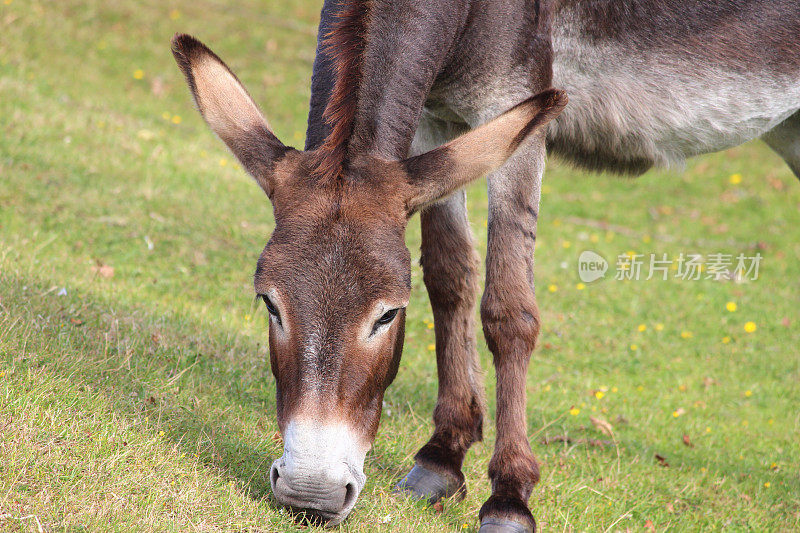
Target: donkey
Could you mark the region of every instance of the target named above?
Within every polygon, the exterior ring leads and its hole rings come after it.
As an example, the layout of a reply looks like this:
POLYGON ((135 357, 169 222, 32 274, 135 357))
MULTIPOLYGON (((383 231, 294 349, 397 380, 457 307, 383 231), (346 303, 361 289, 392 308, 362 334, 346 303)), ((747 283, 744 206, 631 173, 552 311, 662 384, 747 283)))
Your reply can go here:
POLYGON ((464 184, 488 175, 489 208, 485 287, 480 306, 481 323, 497 374, 497 437, 489 471, 493 492, 479 512, 480 532, 531 532, 536 525, 527 503, 540 472, 526 434, 526 374, 541 324, 534 294, 534 250, 541 184, 547 149, 582 167, 638 175, 655 165, 677 164, 689 156, 730 147, 759 136, 800 173, 800 6, 793 0, 448 0, 434 3, 411 0, 325 0, 322 10, 304 152, 282 145, 240 81, 214 53, 190 35, 176 35, 171 46, 201 114, 270 198, 277 226, 258 260, 253 286, 269 312, 270 362, 277 385, 277 420, 284 439, 284 454, 270 468, 271 487, 279 503, 311 512, 333 526, 348 516, 365 482, 363 463, 378 428, 383 394, 396 375, 403 344, 405 313, 410 287, 410 257, 403 238, 411 215, 420 212, 424 280, 434 312, 439 389, 432 437, 416 454, 414 466, 396 489, 428 501, 466 494, 462 463, 470 445, 481 439, 485 405, 473 320, 479 264, 466 214, 464 184))

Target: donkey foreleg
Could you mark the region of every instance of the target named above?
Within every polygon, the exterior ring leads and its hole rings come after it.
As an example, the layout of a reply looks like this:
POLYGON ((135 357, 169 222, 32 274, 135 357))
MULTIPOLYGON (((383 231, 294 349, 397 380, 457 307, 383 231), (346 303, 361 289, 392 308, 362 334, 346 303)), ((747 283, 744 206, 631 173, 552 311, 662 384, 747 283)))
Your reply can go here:
POLYGON ((535 299, 533 270, 535 238, 539 204, 541 178, 544 170, 545 148, 543 134, 527 140, 502 167, 488 178, 489 198, 488 241, 486 264, 486 285, 481 304, 481 316, 485 338, 492 354, 497 376, 496 439, 494 454, 489 463, 489 474, 492 484, 492 494, 480 510, 481 532, 519 532, 535 530, 535 522, 527 504, 533 487, 539 478, 539 468, 528 441, 526 415, 526 378, 530 357, 536 343, 540 326, 539 314, 535 299))
MULTIPOLYGON (((434 317, 439 391, 433 417, 435 429, 431 438, 416 454, 414 469, 398 484, 398 488, 433 503, 442 497, 464 496, 466 489, 461 468, 466 452, 473 443, 481 439, 485 404, 482 375, 476 349, 474 315, 478 282, 479 262, 467 216, 464 190, 426 208, 421 214, 422 244, 421 262, 434 317)), ((452 138, 461 130, 449 123, 425 119, 420 126, 411 151, 426 151, 452 138)))

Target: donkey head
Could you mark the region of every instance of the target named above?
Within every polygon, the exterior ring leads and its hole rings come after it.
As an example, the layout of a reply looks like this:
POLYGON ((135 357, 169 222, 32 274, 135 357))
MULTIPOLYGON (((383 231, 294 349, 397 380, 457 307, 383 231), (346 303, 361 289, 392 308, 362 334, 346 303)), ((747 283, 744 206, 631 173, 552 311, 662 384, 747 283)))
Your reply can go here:
POLYGON ((333 178, 319 171, 323 155, 317 151, 301 152, 283 145, 274 135, 251 97, 228 67, 202 43, 184 34, 173 38, 173 53, 189 84, 198 109, 212 130, 222 139, 273 202, 276 228, 258 260, 254 286, 269 311, 269 339, 271 368, 277 383, 277 420, 284 438, 284 455, 271 465, 271 485, 278 502, 322 516, 331 526, 348 516, 364 483, 363 460, 377 432, 384 392, 396 375, 403 344, 405 313, 410 291, 410 257, 403 238, 408 219, 416 211, 499 167, 525 138, 555 117, 567 102, 563 93, 551 90, 523 102, 500 117, 428 153, 398 161, 383 160, 367 154, 352 154, 343 170, 333 178))

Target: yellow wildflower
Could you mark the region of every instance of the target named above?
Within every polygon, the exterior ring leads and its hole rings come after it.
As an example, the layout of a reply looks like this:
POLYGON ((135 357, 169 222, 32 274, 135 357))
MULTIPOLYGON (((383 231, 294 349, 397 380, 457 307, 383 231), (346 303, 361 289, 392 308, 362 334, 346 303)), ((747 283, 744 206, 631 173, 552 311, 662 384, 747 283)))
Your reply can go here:
POLYGON ((744 330, 749 333, 752 333, 756 331, 757 327, 755 323, 751 321, 748 321, 744 326, 744 330))

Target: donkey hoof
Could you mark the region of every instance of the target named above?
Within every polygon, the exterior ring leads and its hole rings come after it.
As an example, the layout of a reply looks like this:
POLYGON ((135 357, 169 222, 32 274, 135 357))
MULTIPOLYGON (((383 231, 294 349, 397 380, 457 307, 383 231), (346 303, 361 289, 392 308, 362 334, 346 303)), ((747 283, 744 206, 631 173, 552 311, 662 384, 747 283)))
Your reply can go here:
POLYGON ((533 528, 515 521, 497 518, 486 517, 481 523, 479 533, 535 533, 535 524, 533 528))
POLYGON ((401 480, 396 485, 394 491, 397 493, 405 493, 416 499, 425 500, 430 504, 435 504, 440 498, 449 498, 455 494, 459 494, 459 499, 463 498, 465 493, 463 481, 453 480, 422 466, 415 464, 409 473, 401 480))

